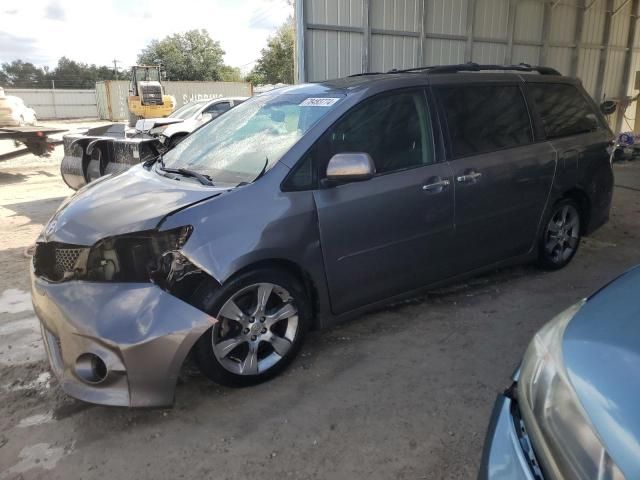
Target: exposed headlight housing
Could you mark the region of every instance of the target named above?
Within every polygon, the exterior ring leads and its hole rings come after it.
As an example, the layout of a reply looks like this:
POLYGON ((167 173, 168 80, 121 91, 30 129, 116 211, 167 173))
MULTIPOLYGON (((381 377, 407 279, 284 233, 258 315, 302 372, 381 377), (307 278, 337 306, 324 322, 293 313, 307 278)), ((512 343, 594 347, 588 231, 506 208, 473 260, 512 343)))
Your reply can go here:
POLYGON ((106 238, 99 241, 91 247, 64 244, 57 242, 41 242, 37 243, 33 261, 36 275, 53 282, 59 282, 73 280, 83 280, 109 282, 153 282, 165 287, 167 282, 176 282, 189 272, 198 270, 180 252, 192 232, 192 226, 186 226, 161 232, 153 230, 120 235, 106 238))
POLYGON ((589 419, 577 396, 568 376, 563 359, 562 348, 562 341, 565 329, 569 322, 583 305, 583 301, 574 305, 560 314, 544 326, 535 336, 529 345, 523 359, 517 391, 519 405, 522 417, 546 477, 554 479, 567 478, 610 480, 623 480, 624 476, 609 455, 589 419))
POLYGON ((192 226, 187 226, 161 232, 155 231, 145 231, 106 238, 96 243, 90 250, 87 261, 86 276, 87 280, 98 281, 144 282, 157 280, 167 263, 167 258, 178 255, 179 251, 188 239, 192 231, 192 226))

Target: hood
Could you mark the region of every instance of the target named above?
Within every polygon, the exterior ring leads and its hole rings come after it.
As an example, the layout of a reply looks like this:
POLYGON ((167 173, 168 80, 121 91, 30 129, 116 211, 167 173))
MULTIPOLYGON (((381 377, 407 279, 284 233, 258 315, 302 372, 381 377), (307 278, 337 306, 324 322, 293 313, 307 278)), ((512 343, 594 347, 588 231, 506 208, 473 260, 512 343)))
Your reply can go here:
POLYGON ((163 136, 170 137, 176 133, 190 133, 192 132, 203 123, 202 120, 199 121, 193 118, 191 118, 175 124, 169 126, 163 130, 163 136))
POLYGON ((563 355, 567 370, 578 397, 610 455, 627 478, 640 478, 640 410, 639 406, 640 392, 640 310, 640 266, 620 277, 588 299, 568 325, 563 338, 563 355))
POLYGON ((111 236, 156 228, 165 216, 177 210, 218 195, 228 189, 203 186, 184 178, 180 181, 165 177, 138 165, 119 175, 103 177, 81 189, 77 193, 62 204, 43 231, 39 240, 51 241, 90 246, 100 239, 111 236))
POLYGON ((138 132, 148 132, 154 128, 183 122, 183 120, 178 118, 162 117, 163 118, 158 118, 142 119, 137 121, 135 125, 135 130, 138 132))

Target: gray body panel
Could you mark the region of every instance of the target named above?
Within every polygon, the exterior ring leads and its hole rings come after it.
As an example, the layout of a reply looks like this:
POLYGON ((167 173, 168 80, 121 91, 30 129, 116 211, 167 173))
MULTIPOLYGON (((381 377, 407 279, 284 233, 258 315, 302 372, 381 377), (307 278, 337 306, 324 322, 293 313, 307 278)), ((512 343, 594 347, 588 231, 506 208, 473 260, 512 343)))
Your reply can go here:
POLYGON ((190 180, 176 181, 145 169, 140 165, 130 169, 115 178, 110 178, 90 184, 69 199, 54 215, 50 223, 55 221, 55 227, 45 231, 46 240, 72 244, 89 246, 103 238, 120 234, 154 229, 168 213, 221 193, 225 189, 207 188, 190 180))
POLYGON ((547 141, 526 146, 462 158, 451 162, 455 178, 473 171, 481 175, 477 181, 469 183, 456 183, 456 273, 460 273, 508 258, 523 255, 530 251, 537 236, 538 227, 548 200, 556 171, 556 152, 547 141))
POLYGON ((215 319, 191 306, 186 304, 152 284, 133 284, 73 282, 73 289, 66 284, 52 284, 37 278, 32 274, 31 290, 34 309, 42 324, 45 344, 52 368, 63 389, 72 396, 89 402, 121 406, 148 406, 169 405, 173 403, 175 387, 179 372, 186 356, 201 334, 213 325, 215 319), (105 361, 108 372, 106 379, 99 384, 89 385, 78 378, 74 370, 77 357, 84 353, 96 353, 105 361))
POLYGON ((450 185, 439 192, 426 192, 422 187, 441 179, 452 181, 449 164, 441 163, 378 176, 367 182, 346 184, 330 189, 322 189, 314 192, 320 228, 320 237, 331 298, 333 312, 339 314, 393 295, 412 290, 452 275, 450 257, 454 253, 452 246, 454 223, 454 202, 453 189, 450 185))

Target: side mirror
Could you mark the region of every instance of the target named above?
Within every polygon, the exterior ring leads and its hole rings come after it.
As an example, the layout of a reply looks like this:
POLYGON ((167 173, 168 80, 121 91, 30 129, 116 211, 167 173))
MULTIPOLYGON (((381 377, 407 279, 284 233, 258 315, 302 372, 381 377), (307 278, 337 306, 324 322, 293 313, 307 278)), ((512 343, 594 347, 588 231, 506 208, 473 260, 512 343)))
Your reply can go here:
POLYGON ((214 118, 216 118, 210 113, 202 113, 199 120, 200 120, 203 122, 208 122, 214 118))
POLYGON ((600 109, 603 114, 608 116, 609 115, 613 114, 616 110, 617 106, 616 102, 610 100, 604 102, 600 104, 600 109))
POLYGON ((359 153, 339 153, 334 155, 330 160, 327 167, 324 183, 328 185, 333 185, 351 182, 363 181, 368 180, 375 175, 375 166, 369 154, 357 152, 359 153))

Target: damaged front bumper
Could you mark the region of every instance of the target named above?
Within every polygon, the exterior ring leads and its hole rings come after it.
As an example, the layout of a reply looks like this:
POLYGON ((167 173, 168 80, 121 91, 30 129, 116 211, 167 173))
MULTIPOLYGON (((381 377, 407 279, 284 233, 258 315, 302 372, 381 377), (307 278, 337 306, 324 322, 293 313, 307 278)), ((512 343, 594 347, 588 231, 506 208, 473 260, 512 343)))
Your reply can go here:
POLYGON ((478 480, 543 480, 544 479, 523 422, 519 415, 518 406, 513 394, 516 390, 516 383, 504 393, 498 395, 486 436, 478 480))
POLYGON ((36 276, 32 268, 31 283, 34 309, 41 322, 44 342, 52 369, 65 392, 74 397, 88 402, 108 405, 137 407, 152 406, 167 406, 173 403, 177 379, 185 358, 199 337, 215 323, 215 319, 150 283, 107 283, 80 281, 53 283, 36 276))

